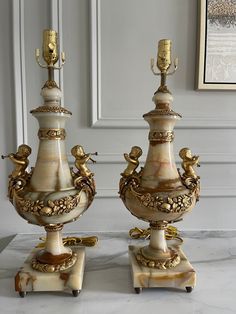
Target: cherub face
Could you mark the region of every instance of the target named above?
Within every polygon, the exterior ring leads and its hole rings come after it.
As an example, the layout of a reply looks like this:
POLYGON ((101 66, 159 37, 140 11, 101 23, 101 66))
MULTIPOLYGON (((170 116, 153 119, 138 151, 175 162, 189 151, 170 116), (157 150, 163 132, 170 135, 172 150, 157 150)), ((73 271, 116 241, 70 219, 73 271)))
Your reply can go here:
POLYGON ((85 154, 83 149, 82 146, 79 146, 77 149, 77 155, 83 156, 85 154))
POLYGON ((76 157, 77 156, 83 156, 85 154, 82 146, 81 145, 78 145, 74 146, 71 150, 72 155, 76 157))
POLYGON ((136 146, 135 146, 133 147, 132 148, 130 154, 132 157, 140 157, 142 155, 142 151, 140 147, 136 146))
POLYGON ((186 157, 188 158, 192 158, 191 151, 190 150, 186 150, 186 157))
POLYGON ((179 156, 183 159, 187 157, 187 158, 191 158, 192 156, 191 157, 191 152, 189 148, 182 148, 179 153, 179 156))
POLYGON ((18 154, 23 157, 28 157, 31 153, 31 148, 27 145, 23 144, 19 146, 18 149, 18 154))

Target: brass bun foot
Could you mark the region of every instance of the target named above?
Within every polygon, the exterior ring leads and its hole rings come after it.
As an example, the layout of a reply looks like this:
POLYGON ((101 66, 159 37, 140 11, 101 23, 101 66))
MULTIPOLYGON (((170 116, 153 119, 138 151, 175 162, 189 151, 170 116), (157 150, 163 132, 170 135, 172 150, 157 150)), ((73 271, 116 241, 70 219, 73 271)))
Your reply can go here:
POLYGON ((142 249, 143 248, 139 249, 136 255, 136 258, 139 264, 143 265, 142 266, 159 269, 169 269, 177 266, 180 262, 180 260, 181 260, 179 255, 178 252, 170 248, 169 251, 169 253, 170 257, 166 258, 158 259, 154 259, 148 258, 143 255, 142 249))
MULTIPOLYGON (((77 259, 77 254, 73 252, 72 254, 63 259, 62 260, 60 263, 54 263, 56 264, 50 263, 50 259, 49 258, 49 262, 41 262, 45 259, 41 257, 44 256, 44 258, 46 253, 43 254, 45 255, 40 255, 32 259, 31 264, 31 265, 33 269, 41 272, 50 273, 58 272, 66 270, 70 268, 76 263, 77 259)), ((62 254, 65 255, 69 255, 67 254, 62 254)), ((60 254, 59 257, 61 257, 60 254)))

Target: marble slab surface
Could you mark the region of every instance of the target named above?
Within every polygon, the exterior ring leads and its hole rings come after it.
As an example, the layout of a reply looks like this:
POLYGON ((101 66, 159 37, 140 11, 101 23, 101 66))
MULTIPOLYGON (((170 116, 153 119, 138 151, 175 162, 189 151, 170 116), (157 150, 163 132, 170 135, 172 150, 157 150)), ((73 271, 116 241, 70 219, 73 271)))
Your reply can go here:
POLYGON ((197 273, 197 284, 193 292, 189 294, 182 290, 160 288, 144 289, 142 293, 138 295, 134 293, 132 284, 128 254, 128 245, 143 245, 146 240, 129 240, 127 233, 113 233, 99 233, 99 242, 97 246, 92 248, 86 248, 86 260, 83 288, 79 296, 75 298, 70 294, 59 292, 31 292, 22 300, 14 290, 14 276, 31 250, 38 242, 39 235, 17 235, 0 255, 0 314, 7 314, 45 314, 61 313, 76 314, 119 314, 163 313, 192 314, 236 314, 236 232, 193 232, 184 234, 183 250, 192 264, 197 273))

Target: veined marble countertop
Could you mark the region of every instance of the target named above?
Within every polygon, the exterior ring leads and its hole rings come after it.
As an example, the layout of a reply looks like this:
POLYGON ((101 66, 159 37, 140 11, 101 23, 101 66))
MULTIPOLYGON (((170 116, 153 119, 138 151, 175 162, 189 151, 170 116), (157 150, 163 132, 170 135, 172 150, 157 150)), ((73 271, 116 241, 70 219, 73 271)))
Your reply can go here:
MULTIPOLYGON (((98 246, 91 248, 86 248, 86 261, 83 288, 79 296, 75 298, 70 293, 56 292, 35 292, 29 293, 22 300, 14 290, 14 276, 31 250, 38 242, 39 235, 17 235, 5 249, 0 254, 0 314, 7 314, 47 314, 60 313, 75 314, 133 314, 145 313, 186 314, 229 314, 236 313, 236 231, 230 232, 190 232, 183 234, 184 242, 183 249, 197 273, 197 285, 191 294, 181 290, 171 289, 144 289, 140 295, 135 294, 132 286, 128 256, 128 244, 144 244, 146 240, 129 240, 127 233, 98 233, 99 241, 98 246)), ((88 235, 83 232, 82 236, 88 235)))

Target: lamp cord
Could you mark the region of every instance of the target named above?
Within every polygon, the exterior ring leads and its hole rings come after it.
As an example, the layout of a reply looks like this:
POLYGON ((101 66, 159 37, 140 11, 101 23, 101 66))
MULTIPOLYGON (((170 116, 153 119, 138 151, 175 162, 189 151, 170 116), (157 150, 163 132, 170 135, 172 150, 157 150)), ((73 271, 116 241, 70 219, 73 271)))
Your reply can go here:
MULTIPOLYGON (((150 232, 151 228, 144 229, 136 227, 135 227, 129 230, 129 236, 133 239, 146 239, 144 240, 150 239, 150 232)), ((181 241, 182 244, 183 240, 179 235, 179 231, 176 227, 169 225, 165 230, 165 236, 166 240, 170 240, 177 239, 181 241)))

